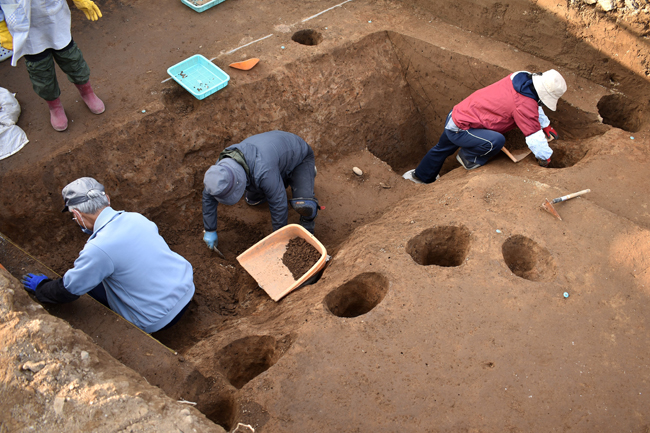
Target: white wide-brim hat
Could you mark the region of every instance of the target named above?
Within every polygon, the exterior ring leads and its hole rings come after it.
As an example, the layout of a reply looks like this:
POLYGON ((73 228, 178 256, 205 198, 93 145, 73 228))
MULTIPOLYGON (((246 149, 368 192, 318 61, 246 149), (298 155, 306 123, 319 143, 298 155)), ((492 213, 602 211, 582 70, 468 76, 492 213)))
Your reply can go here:
POLYGON ((534 87, 537 92, 540 99, 544 105, 553 111, 556 111, 557 102, 562 95, 566 92, 567 88, 566 82, 559 72, 553 69, 552 69, 540 74, 533 74, 532 79, 534 87))

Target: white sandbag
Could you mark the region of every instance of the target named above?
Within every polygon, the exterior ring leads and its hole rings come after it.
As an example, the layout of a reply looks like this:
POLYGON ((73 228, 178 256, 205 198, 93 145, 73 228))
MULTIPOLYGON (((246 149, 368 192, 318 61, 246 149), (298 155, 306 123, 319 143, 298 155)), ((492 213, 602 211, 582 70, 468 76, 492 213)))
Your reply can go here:
POLYGON ((21 112, 19 104, 14 95, 6 89, 0 87, 0 160, 12 155, 19 151, 29 142, 24 131, 16 125, 21 112))

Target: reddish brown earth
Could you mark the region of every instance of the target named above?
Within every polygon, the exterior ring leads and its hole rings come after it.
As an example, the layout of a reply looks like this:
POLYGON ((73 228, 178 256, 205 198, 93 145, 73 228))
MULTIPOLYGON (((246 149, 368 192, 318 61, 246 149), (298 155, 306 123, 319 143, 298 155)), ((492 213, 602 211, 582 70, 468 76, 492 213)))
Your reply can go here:
MULTIPOLYGON (((647 431, 650 427, 650 373, 648 369, 650 272, 649 150, 648 3, 635 1, 606 13, 599 4, 541 2, 352 1, 313 17, 338 3, 229 0, 199 15, 176 0, 123 2, 97 1, 105 17, 93 24, 73 10, 73 34, 91 67, 93 85, 108 107, 100 117, 88 113, 72 85, 61 76, 62 100, 71 121, 68 131, 56 134, 49 125, 46 106, 32 91, 22 61, 16 69, 0 62, 0 85, 16 93, 23 111, 19 123, 31 141, 20 153, 0 162, 0 232, 13 242, 0 238, 0 261, 14 277, 38 270, 54 277, 71 267, 86 238, 60 209, 60 188, 80 176, 94 176, 106 186, 115 208, 140 212, 155 222, 172 249, 193 263, 197 292, 188 314, 173 328, 148 337, 90 299, 42 310, 7 272, 0 273, 1 404, 0 431, 219 431, 250 423, 257 432, 352 431, 647 431), (225 260, 203 245, 200 197, 203 175, 224 147, 273 128, 302 135, 315 150, 317 161, 316 197, 326 209, 318 214, 315 234, 333 257, 322 278, 274 303, 236 261, 237 256, 272 231, 267 205, 248 207, 243 201, 220 212, 219 245, 225 260), (555 67, 565 76, 569 89, 550 118, 561 139, 554 141, 551 169, 540 168, 531 156, 516 164, 501 154, 481 169, 466 172, 450 157, 439 181, 425 187, 401 179, 437 141, 446 114, 462 98, 516 70, 544 70, 555 67), (228 87, 199 102, 167 77, 166 68, 200 52, 232 76, 228 87), (593 192, 556 206, 562 222, 540 209, 542 201, 587 188, 593 192), (261 62, 250 71, 230 70, 228 63, 259 57, 261 62)), ((506 137, 509 149, 523 148, 522 135, 515 130, 506 137)))
POLYGON ((282 260, 283 264, 290 270, 295 280, 297 280, 301 277, 320 259, 321 255, 318 250, 302 238, 298 237, 291 239, 287 245, 287 249, 283 255, 282 260))

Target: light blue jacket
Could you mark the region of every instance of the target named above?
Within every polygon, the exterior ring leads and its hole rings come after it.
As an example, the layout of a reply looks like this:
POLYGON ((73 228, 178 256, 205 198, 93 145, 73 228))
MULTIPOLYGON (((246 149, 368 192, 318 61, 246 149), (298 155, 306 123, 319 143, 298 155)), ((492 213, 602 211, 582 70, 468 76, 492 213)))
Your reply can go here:
POLYGON ((73 269, 68 270, 63 277, 63 286, 73 295, 82 295, 96 287, 100 282, 104 284, 110 308, 147 333, 154 332, 163 328, 188 304, 194 294, 193 271, 190 263, 180 255, 172 251, 158 232, 157 226, 145 217, 137 213, 117 211, 108 206, 100 214, 95 222, 93 232, 74 264, 73 269))

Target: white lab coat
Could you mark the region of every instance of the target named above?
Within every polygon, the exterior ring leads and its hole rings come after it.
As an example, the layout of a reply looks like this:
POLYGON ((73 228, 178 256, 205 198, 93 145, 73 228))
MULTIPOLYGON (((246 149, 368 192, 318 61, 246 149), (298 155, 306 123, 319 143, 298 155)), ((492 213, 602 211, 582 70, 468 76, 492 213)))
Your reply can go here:
POLYGON ((0 0, 0 20, 4 19, 13 38, 13 47, 12 66, 16 66, 18 60, 25 55, 37 54, 51 48, 57 50, 65 47, 71 42, 71 17, 70 10, 65 0, 0 0))

